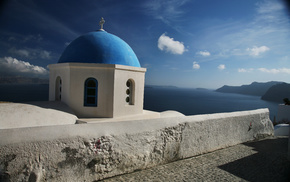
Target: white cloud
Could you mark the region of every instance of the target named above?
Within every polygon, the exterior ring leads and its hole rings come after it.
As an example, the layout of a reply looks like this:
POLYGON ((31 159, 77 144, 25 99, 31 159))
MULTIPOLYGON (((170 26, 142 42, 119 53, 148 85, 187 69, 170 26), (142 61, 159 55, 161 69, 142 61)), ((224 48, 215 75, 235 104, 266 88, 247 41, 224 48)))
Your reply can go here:
POLYGON ((41 50, 39 54, 42 59, 50 59, 51 58, 50 54, 51 54, 49 51, 43 50, 42 51, 41 50))
POLYGON ((257 12, 260 14, 266 14, 276 12, 282 10, 284 8, 283 5, 283 4, 277 2, 269 1, 264 1, 262 2, 257 4, 257 12))
POLYGON ((33 34, 27 35, 19 34, 11 32, 5 32, 6 36, 8 37, 7 40, 12 42, 17 41, 17 43, 22 43, 35 42, 33 43, 37 42, 41 42, 43 39, 43 38, 40 34, 32 35, 33 34))
POLYGON ((30 52, 28 50, 24 49, 21 49, 11 48, 10 47, 9 52, 18 56, 20 56, 28 58, 30 56, 30 52))
POLYGON ((277 69, 270 69, 262 68, 258 68, 259 71, 267 73, 273 73, 274 74, 279 73, 279 70, 277 69))
POLYGON ((239 72, 244 73, 242 72, 247 72, 247 70, 243 68, 239 68, 238 71, 239 72))
POLYGON ((28 62, 22 61, 15 58, 9 57, 3 57, 5 58, 0 58, 0 72, 4 73, 8 75, 32 75, 37 76, 35 75, 44 76, 48 74, 48 72, 45 68, 38 66, 33 65, 28 62))
POLYGON ((242 68, 240 68, 239 67, 238 72, 242 73, 246 73, 255 71, 255 70, 265 73, 274 74, 278 74, 283 73, 290 74, 290 68, 278 68, 280 69, 272 68, 274 69, 260 68, 255 69, 253 68, 246 69, 242 68))
POLYGON ((143 12, 147 13, 145 14, 153 17, 156 19, 160 20, 164 23, 169 25, 173 22, 176 21, 180 20, 179 19, 184 13, 181 7, 182 6, 188 2, 190 0, 155 0, 151 1, 144 1, 145 3, 143 4, 145 11, 143 12))
POLYGON ((202 56, 210 56, 211 55, 209 51, 200 51, 195 54, 198 54, 202 56))
POLYGON ((196 62, 193 62, 193 69, 197 69, 195 70, 200 69, 200 65, 196 62))
POLYGON ((285 73, 290 74, 290 69, 288 68, 282 68, 278 70, 282 73, 285 73))
POLYGON ((184 44, 182 42, 176 41, 172 38, 169 37, 165 35, 165 33, 161 35, 158 40, 158 48, 163 51, 169 52, 173 54, 183 54, 186 50, 184 44))
POLYGON ((45 59, 50 59, 51 57, 51 52, 45 50, 39 49, 28 48, 22 49, 10 48, 9 51, 11 53, 18 56, 23 56, 21 57, 36 59, 34 58, 40 59, 38 58, 45 59))
POLYGON ((39 34, 35 35, 29 35, 25 37, 24 37, 22 41, 25 42, 31 41, 35 41, 39 42, 43 40, 42 36, 39 34))
POLYGON ((290 69, 288 68, 273 69, 262 68, 258 68, 258 70, 262 72, 274 74, 283 73, 290 74, 290 69))
POLYGON ((245 55, 245 51, 240 49, 233 49, 232 51, 231 49, 231 54, 237 56, 241 56, 245 55))
POLYGON ((285 10, 285 4, 281 1, 266 0, 256 4, 257 6, 257 21, 264 22, 269 22, 273 24, 271 25, 278 23, 284 23, 286 22, 282 19, 281 19, 285 14, 284 8, 285 10))
POLYGON ((29 57, 30 54, 27 50, 21 49, 17 50, 14 50, 16 54, 21 55, 19 56, 29 57))
POLYGON ((219 70, 224 70, 226 68, 224 64, 220 64, 218 67, 219 70))
POLYGON ((266 46, 262 46, 260 47, 254 46, 254 47, 250 49, 250 48, 245 49, 249 52, 249 54, 252 56, 259 56, 260 54, 270 50, 270 48, 266 46))
POLYGON ((239 67, 238 72, 242 73, 251 72, 255 69, 251 68, 247 69, 241 68, 240 69, 239 67))
POLYGON ((202 35, 194 41, 196 42, 199 41, 202 46, 208 49, 223 52, 223 56, 244 56, 252 54, 253 57, 257 53, 261 55, 263 53, 251 51, 252 45, 263 46, 271 48, 271 52, 277 50, 281 52, 289 52, 286 47, 289 47, 289 24, 288 17, 284 10, 283 3, 282 1, 267 0, 267 1, 262 0, 261 3, 256 4, 256 11, 252 17, 252 20, 248 21, 228 21, 222 22, 216 25, 214 23, 205 30, 206 37, 202 35), (224 52, 226 50, 232 50, 234 51, 224 52), (217 50, 216 43, 218 43, 218 48, 217 50), (247 52, 246 48, 249 48, 247 52))

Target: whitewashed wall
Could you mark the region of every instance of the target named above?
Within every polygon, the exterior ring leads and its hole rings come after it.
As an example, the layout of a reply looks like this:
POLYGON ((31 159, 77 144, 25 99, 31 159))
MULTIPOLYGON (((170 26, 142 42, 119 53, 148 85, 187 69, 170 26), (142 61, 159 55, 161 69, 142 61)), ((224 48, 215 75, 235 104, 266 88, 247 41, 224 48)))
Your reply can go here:
POLYGON ((38 181, 93 181, 146 168, 205 153, 222 148, 257 139, 273 135, 273 125, 269 118, 269 113, 268 109, 258 109, 260 110, 203 115, 174 117, 134 121, 127 121, 96 124, 86 124, 53 126, 12 129, 6 129, 0 130, 0 180, 8 179, 12 181, 26 181, 31 180, 38 181))

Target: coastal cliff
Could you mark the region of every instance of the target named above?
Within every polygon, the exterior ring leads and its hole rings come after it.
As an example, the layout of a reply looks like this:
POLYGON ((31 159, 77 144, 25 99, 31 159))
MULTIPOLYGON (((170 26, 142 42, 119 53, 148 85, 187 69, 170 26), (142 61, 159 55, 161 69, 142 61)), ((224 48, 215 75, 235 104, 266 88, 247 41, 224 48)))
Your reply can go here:
POLYGON ((268 89, 268 91, 260 98, 263 100, 278 102, 282 103, 284 98, 290 98, 290 84, 284 83, 279 84, 275 85, 268 89))
POLYGON ((282 83, 283 82, 272 81, 264 83, 254 82, 249 85, 235 86, 229 86, 225 85, 222 87, 216 90, 217 92, 228 93, 235 93, 247 95, 262 96, 266 93, 268 89, 275 85, 282 83))

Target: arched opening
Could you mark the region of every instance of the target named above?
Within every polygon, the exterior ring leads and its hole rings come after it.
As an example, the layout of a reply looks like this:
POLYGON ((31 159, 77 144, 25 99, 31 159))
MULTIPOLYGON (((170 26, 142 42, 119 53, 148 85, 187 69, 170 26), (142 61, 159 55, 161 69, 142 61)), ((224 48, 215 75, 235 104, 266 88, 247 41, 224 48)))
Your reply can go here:
POLYGON ((126 83, 127 88, 126 89, 126 99, 125 99, 127 104, 130 105, 134 105, 135 99, 135 83, 133 79, 128 79, 126 83))
POLYGON ((61 101, 62 87, 62 81, 60 76, 59 75, 56 79, 55 86, 55 100, 57 101, 61 101))
POLYGON ((94 78, 89 78, 85 81, 84 96, 84 106, 86 106, 97 107, 98 91, 98 81, 94 78))

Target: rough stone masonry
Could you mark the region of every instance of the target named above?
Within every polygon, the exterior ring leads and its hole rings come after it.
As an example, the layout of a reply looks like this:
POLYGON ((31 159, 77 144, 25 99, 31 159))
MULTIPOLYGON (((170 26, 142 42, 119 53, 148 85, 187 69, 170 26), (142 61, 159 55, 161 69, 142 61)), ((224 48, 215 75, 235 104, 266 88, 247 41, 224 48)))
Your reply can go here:
POLYGON ((116 122, 96 124, 84 124, 53 126, 7 129, 0 130, 0 181, 93 181, 148 168, 173 161, 190 157, 245 142, 273 135, 273 125, 269 118, 269 113, 268 109, 258 109, 260 110, 203 115, 174 117, 145 120, 116 122))

